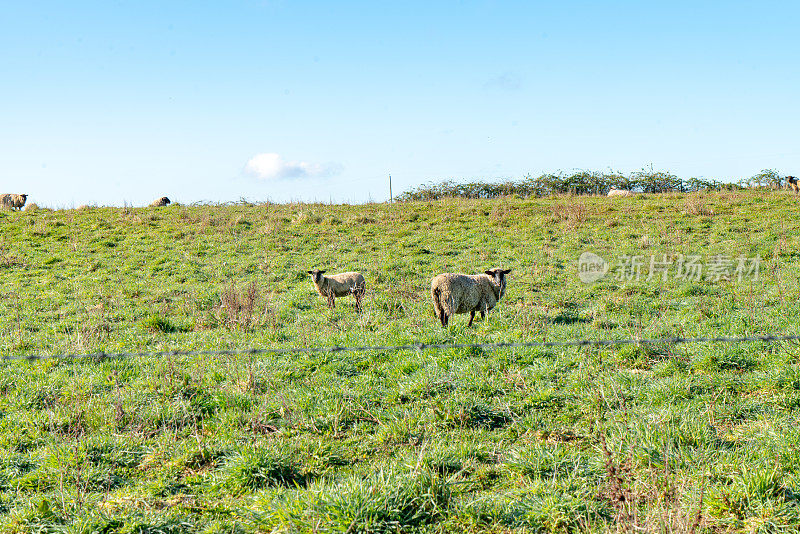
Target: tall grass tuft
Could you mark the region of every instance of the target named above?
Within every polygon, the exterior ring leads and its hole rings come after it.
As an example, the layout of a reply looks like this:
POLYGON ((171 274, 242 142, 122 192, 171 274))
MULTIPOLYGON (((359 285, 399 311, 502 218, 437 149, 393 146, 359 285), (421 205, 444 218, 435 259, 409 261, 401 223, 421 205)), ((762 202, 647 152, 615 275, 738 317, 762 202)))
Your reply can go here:
POLYGON ((214 309, 214 315, 218 323, 229 329, 238 330, 249 330, 258 324, 269 323, 276 327, 277 315, 270 305, 267 299, 262 299, 261 293, 258 284, 254 281, 250 283, 241 291, 237 290, 235 283, 231 281, 228 287, 224 290, 219 303, 214 309))
POLYGON ((452 495, 450 487, 442 477, 427 471, 417 472, 403 472, 396 468, 386 468, 367 476, 350 476, 338 482, 322 484, 307 495, 308 500, 287 500, 275 510, 275 517, 265 522, 289 531, 309 531, 379 533, 402 532, 419 529, 437 522, 445 516, 451 505, 452 495))
POLYGON ((226 486, 236 493, 252 491, 271 486, 304 486, 309 479, 302 471, 299 463, 291 451, 273 446, 248 448, 238 452, 226 462, 225 470, 227 474, 226 486))

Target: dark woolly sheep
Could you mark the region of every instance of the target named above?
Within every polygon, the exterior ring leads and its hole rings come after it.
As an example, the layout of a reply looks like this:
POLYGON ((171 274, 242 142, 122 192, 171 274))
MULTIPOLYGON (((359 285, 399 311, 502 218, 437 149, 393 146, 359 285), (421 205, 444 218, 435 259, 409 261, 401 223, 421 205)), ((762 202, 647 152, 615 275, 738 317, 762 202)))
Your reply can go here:
POLYGON ((506 275, 510 273, 511 269, 494 268, 477 275, 471 275, 451 273, 444 273, 433 278, 431 285, 431 294, 436 315, 443 326, 447 326, 450 317, 454 314, 470 313, 470 318, 468 326, 472 325, 476 312, 480 312, 482 320, 491 309, 493 309, 505 293, 506 283, 506 275))
POLYGON ((10 209, 14 210, 15 209, 19 210, 25 205, 28 194, 0 194, 0 206, 10 209))

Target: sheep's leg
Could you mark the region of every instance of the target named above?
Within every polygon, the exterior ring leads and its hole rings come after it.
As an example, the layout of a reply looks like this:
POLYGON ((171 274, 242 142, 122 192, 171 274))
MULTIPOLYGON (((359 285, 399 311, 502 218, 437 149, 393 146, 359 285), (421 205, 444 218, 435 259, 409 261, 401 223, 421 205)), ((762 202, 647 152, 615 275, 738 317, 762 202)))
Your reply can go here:
POLYGON ((365 292, 365 288, 354 285, 351 285, 348 293, 354 297, 356 310, 359 314, 361 311, 361 302, 365 292))
POLYGON ((472 324, 475 316, 475 312, 474 310, 470 312, 470 318, 467 326, 470 327, 471 327, 472 324))
POLYGON ((486 312, 483 310, 480 311, 481 319, 484 320, 485 320, 486 312))

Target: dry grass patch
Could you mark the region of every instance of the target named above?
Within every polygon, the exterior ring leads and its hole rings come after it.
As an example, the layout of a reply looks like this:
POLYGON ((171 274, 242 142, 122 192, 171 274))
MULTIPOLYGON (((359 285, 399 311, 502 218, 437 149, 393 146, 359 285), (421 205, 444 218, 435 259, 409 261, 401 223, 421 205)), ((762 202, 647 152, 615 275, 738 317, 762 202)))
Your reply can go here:
POLYGON ((713 209, 708 206, 702 198, 695 196, 689 196, 684 203, 684 211, 687 215, 702 216, 712 216, 716 214, 713 209))
POLYGON ((587 205, 582 202, 574 202, 563 204, 556 204, 552 206, 552 212, 553 216, 556 220, 566 224, 567 228, 574 229, 579 227, 587 220, 589 215, 587 205))

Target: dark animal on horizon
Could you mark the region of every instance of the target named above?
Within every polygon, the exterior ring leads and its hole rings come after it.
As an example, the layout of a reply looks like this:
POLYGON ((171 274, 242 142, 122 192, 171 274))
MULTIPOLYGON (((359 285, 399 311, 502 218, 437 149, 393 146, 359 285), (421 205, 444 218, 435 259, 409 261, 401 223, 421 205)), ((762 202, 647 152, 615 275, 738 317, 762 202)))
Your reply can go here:
POLYGON ((15 209, 19 210, 25 205, 28 194, 0 194, 0 206, 13 210, 15 209))

